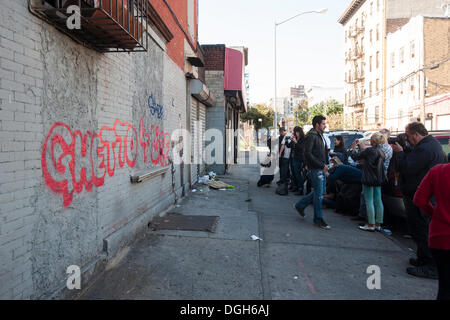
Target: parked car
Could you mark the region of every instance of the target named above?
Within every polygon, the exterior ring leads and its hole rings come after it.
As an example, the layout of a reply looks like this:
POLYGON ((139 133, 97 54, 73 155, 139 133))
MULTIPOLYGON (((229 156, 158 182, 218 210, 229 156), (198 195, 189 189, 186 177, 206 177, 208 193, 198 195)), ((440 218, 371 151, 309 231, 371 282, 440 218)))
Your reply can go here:
POLYGON ((434 136, 441 144, 442 147, 444 152, 447 156, 450 162, 450 134, 445 134, 443 135, 438 135, 434 136))
POLYGON ((348 149, 356 139, 360 139, 364 137, 364 133, 359 131, 330 131, 332 132, 327 132, 323 135, 328 139, 329 139, 330 145, 329 144, 331 153, 332 152, 334 148, 334 137, 337 136, 342 136, 344 139, 345 144, 345 148, 348 149))

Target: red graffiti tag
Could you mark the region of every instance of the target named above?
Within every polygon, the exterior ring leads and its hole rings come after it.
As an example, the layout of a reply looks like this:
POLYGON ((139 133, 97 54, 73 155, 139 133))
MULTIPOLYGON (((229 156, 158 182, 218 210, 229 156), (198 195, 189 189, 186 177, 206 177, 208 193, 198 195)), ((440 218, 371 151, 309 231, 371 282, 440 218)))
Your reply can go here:
POLYGON ((84 189, 88 192, 92 191, 93 187, 99 187, 104 185, 106 173, 111 177, 115 175, 116 163, 122 168, 126 165, 131 168, 135 167, 140 145, 144 156, 144 163, 148 163, 148 152, 151 152, 151 160, 154 165, 168 166, 170 147, 170 135, 152 126, 150 133, 144 128, 142 118, 139 122, 139 133, 130 123, 116 120, 112 127, 103 126, 97 134, 87 131, 84 135, 78 130, 72 132, 68 125, 62 122, 55 123, 50 129, 43 145, 41 162, 44 179, 47 186, 55 193, 62 194, 64 207, 68 206, 73 202, 73 192, 80 194, 84 189), (157 156, 153 157, 155 152, 157 156))

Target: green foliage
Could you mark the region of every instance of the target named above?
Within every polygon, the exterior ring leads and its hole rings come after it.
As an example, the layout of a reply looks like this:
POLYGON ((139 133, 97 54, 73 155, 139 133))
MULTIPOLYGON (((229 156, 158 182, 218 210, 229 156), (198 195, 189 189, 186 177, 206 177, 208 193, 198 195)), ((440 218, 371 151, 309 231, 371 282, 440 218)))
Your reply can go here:
POLYGON ((256 131, 263 128, 269 128, 273 126, 274 113, 273 110, 264 104, 259 104, 251 107, 248 112, 241 116, 242 121, 252 121, 254 125, 256 131), (258 121, 262 118, 262 122, 258 121))
POLYGON ((309 118, 308 101, 304 99, 301 103, 296 106, 294 110, 294 114, 295 124, 303 128, 308 122, 309 118))

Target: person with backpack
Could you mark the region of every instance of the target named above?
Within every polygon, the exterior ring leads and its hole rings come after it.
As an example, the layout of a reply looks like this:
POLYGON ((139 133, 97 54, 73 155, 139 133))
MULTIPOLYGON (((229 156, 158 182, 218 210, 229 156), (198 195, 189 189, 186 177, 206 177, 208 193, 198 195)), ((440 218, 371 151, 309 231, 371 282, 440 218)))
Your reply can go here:
POLYGON ((372 136, 370 140, 371 147, 366 147, 365 143, 361 143, 356 139, 352 146, 353 152, 358 144, 359 150, 360 151, 352 153, 351 158, 356 161, 364 159, 362 171, 362 179, 361 179, 364 198, 366 203, 368 223, 363 226, 358 226, 361 230, 373 232, 374 230, 380 231, 383 220, 384 209, 381 194, 381 187, 386 181, 386 174, 384 165, 385 155, 381 149, 380 146, 386 143, 386 137, 377 131, 372 136))

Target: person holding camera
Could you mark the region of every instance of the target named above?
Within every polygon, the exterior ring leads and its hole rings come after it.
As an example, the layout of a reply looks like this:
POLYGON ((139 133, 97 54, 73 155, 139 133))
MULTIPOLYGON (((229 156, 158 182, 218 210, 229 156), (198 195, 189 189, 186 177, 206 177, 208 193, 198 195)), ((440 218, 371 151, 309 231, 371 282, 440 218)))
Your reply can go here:
POLYGON ((430 217, 417 207, 413 202, 414 195, 421 182, 430 169, 436 165, 444 163, 444 154, 440 143, 433 137, 429 135, 427 130, 423 124, 418 122, 413 122, 406 126, 405 133, 408 141, 411 146, 411 150, 407 153, 400 144, 396 142, 392 147, 396 155, 397 170, 400 174, 399 186, 401 191, 404 196, 403 200, 405 207, 407 216, 407 220, 411 235, 417 246, 417 259, 411 258, 409 262, 413 267, 407 268, 407 273, 414 276, 433 279, 438 279, 435 263, 428 245, 428 233, 430 217))
POLYGON ((288 188, 289 168, 289 164, 291 153, 291 133, 287 134, 283 126, 279 131, 284 133, 283 137, 281 141, 280 156, 280 177, 279 186, 276 191, 277 194, 282 195, 288 195, 288 188))
POLYGON ((364 160, 361 179, 364 198, 366 205, 368 223, 363 226, 358 226, 362 230, 372 232, 376 230, 381 230, 381 225, 383 221, 384 208, 381 196, 381 186, 386 180, 386 174, 384 165, 385 155, 380 146, 386 143, 386 137, 377 131, 371 137, 370 141, 371 147, 366 147, 365 143, 361 143, 356 139, 352 146, 352 150, 356 149, 357 144, 359 148, 359 152, 354 152, 351 156, 354 161, 364 160))
POLYGON ((304 181, 302 175, 304 148, 305 136, 302 128, 297 125, 294 129, 294 134, 292 137, 291 148, 292 146, 292 152, 291 156, 293 163, 293 167, 292 174, 294 179, 295 186, 292 192, 298 192, 294 195, 303 195, 303 189, 304 181))

